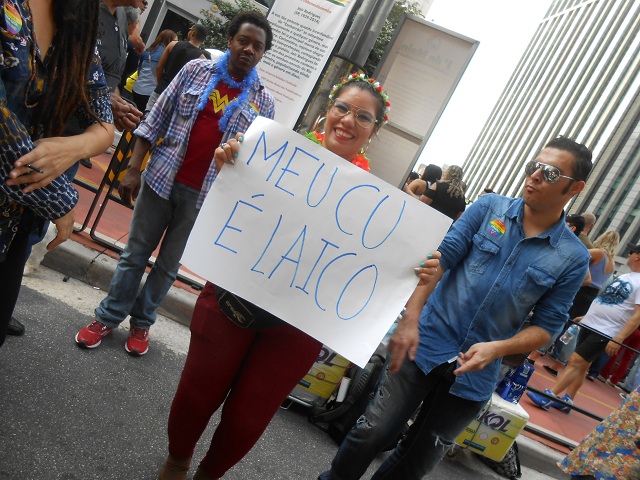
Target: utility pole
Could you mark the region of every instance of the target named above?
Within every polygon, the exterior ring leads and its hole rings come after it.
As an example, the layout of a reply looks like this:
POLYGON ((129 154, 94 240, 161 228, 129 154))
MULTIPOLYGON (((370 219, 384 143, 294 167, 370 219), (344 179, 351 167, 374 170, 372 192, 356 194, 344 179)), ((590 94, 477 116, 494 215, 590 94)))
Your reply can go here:
POLYGON ((331 89, 342 78, 356 69, 362 71, 365 63, 396 0, 362 0, 362 3, 358 9, 350 29, 347 33, 338 53, 333 56, 317 85, 305 112, 297 122, 296 131, 308 131, 312 130, 317 120, 324 114, 328 96, 331 89))

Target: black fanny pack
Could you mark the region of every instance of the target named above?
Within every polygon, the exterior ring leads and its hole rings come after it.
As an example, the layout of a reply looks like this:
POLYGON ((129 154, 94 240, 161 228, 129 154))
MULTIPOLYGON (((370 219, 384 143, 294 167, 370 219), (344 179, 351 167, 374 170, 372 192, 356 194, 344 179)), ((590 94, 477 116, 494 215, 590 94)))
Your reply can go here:
POLYGON ((221 310, 227 318, 237 325, 242 328, 258 329, 275 327, 284 324, 282 320, 270 313, 220 287, 216 286, 216 297, 221 310))

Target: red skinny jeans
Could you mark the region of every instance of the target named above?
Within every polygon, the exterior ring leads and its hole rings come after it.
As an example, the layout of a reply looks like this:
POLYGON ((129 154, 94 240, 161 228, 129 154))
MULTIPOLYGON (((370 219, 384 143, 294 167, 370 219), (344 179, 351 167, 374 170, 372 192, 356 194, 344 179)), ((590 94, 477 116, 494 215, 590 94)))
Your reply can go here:
POLYGON ((219 478, 246 455, 260 437, 284 400, 298 382, 309 370, 319 354, 322 344, 289 324, 263 329, 244 329, 234 324, 220 311, 215 294, 215 286, 207 282, 197 301, 191 323, 191 337, 188 355, 170 412, 168 428, 170 454, 179 459, 191 457, 198 441, 215 411, 223 404, 220 422, 215 430, 209 450, 200 465, 212 478, 219 478))
MULTIPOLYGON (((633 351, 620 346, 619 353, 610 359, 600 373, 605 379, 611 377, 610 381, 614 384, 621 382, 629 369, 632 359, 637 354, 633 351), (620 361, 616 368, 616 362, 619 357, 620 361)), ((636 350, 640 349, 640 329, 637 329, 622 343, 636 350)))

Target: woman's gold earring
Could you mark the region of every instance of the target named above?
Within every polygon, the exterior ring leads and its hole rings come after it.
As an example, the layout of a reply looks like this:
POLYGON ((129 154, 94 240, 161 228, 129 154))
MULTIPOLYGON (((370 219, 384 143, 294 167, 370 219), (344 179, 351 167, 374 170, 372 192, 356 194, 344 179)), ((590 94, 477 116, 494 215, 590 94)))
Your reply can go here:
POLYGON ((364 154, 367 152, 371 142, 371 138, 369 138, 366 144, 362 147, 361 148, 359 153, 364 154))
POLYGON ((316 121, 313 126, 312 131, 322 134, 324 134, 324 125, 326 118, 327 117, 319 117, 316 121))

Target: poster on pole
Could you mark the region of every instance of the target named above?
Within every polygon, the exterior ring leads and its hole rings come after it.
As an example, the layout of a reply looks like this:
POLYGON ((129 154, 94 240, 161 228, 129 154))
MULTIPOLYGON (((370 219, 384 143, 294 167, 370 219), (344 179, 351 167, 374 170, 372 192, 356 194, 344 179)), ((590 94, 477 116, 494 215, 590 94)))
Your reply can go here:
POLYGON ((257 67, 262 80, 274 97, 276 102, 275 120, 292 129, 302 112, 344 28, 356 0, 276 0, 267 15, 273 32, 273 48, 266 53, 257 67))
POLYGON ((429 137, 446 106, 479 44, 479 42, 406 13, 373 76, 383 84, 392 106, 390 121, 381 132, 380 141, 372 141, 367 154, 373 161, 371 173, 400 188, 415 164, 429 137))
POLYGON ((360 366, 364 366, 404 306, 417 284, 414 268, 436 249, 450 226, 452 220, 425 204, 348 162, 304 137, 269 119, 258 117, 247 132, 235 165, 224 167, 216 179, 200 211, 181 262, 195 273, 266 310, 302 330, 360 366))

